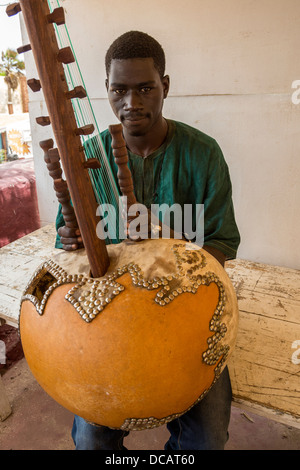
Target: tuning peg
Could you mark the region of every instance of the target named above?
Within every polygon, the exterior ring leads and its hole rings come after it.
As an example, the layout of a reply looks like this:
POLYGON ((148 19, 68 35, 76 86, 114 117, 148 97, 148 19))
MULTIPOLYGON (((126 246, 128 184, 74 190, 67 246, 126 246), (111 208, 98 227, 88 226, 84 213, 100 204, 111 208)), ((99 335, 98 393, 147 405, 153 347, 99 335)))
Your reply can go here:
POLYGON ((60 161, 60 157, 59 152, 57 148, 50 148, 48 151, 48 156, 51 163, 54 163, 60 161))
POLYGON ((83 163, 83 166, 84 168, 95 169, 101 168, 101 165, 98 159, 94 158, 91 158, 89 159, 83 163))
POLYGON ((70 199, 70 198, 69 194, 65 195, 66 190, 68 190, 68 186, 66 181, 61 178, 62 179, 58 179, 54 180, 54 186, 57 193, 59 193, 60 197, 61 198, 65 196, 65 201, 69 201, 70 199))
POLYGON ((11 4, 7 6, 6 10, 6 14, 10 17, 15 15, 19 13, 21 10, 21 6, 18 2, 11 4))
POLYGON ((93 124, 89 124, 75 130, 75 134, 78 135, 89 135, 93 133, 95 129, 93 124))
POLYGON ((50 176, 54 179, 60 179, 62 176, 62 169, 59 161, 56 162, 52 163, 47 163, 47 168, 50 176))
POLYGON ((72 51, 70 47, 67 47, 60 49, 57 55, 57 57, 58 61, 63 63, 66 64, 72 63, 75 62, 75 59, 72 51))
POLYGON ((29 79, 27 82, 27 83, 29 87, 33 92, 37 92, 40 91, 41 87, 41 84, 39 80, 35 79, 29 79))
POLYGON ((66 24, 65 23, 65 16, 64 9, 65 8, 61 7, 53 10, 53 12, 47 16, 49 24, 50 23, 55 23, 58 25, 66 24))
POLYGON ((49 172, 49 174, 53 179, 57 179, 61 178, 62 174, 62 169, 60 163, 60 161, 57 161, 53 163, 50 161, 51 162, 47 163, 47 168, 49 172))
POLYGON ((50 125, 51 122, 49 117, 47 116, 43 116, 36 118, 37 125, 38 124, 42 126, 45 126, 50 125))
POLYGON ((24 53, 31 50, 31 45, 29 44, 25 45, 24 45, 18 48, 17 49, 18 54, 24 53))
POLYGON ((40 141, 39 144, 42 149, 44 152, 44 160, 47 164, 51 162, 50 161, 49 158, 48 153, 51 148, 53 148, 54 143, 53 139, 48 139, 46 140, 40 141))
POLYGON ((67 92, 66 93, 66 97, 69 99, 77 98, 81 99, 87 97, 87 94, 85 89, 81 86, 78 86, 74 88, 74 89, 67 92))
POLYGON ((52 148, 53 148, 54 143, 53 139, 49 139, 41 141, 40 140, 39 144, 42 149, 43 150, 45 151, 43 152, 47 152, 52 148))
POLYGON ((53 179, 57 179, 61 178, 62 174, 62 170, 60 164, 60 158, 59 153, 57 148, 52 148, 53 146, 53 141, 54 140, 50 139, 48 141, 44 141, 40 142, 40 146, 44 151, 44 159, 47 165, 47 168, 49 172, 49 174, 53 179))

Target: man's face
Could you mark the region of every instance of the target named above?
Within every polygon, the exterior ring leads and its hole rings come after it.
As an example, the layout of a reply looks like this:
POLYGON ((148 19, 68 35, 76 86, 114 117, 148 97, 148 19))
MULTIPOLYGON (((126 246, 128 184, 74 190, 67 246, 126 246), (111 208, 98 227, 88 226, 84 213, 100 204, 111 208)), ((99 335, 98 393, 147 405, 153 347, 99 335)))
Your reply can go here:
POLYGON ((133 136, 143 136, 150 132, 155 130, 156 126, 161 126, 163 101, 167 96, 169 88, 169 80, 168 76, 161 78, 155 66, 152 58, 144 59, 112 60, 109 76, 106 83, 109 101, 113 111, 128 133, 133 136))

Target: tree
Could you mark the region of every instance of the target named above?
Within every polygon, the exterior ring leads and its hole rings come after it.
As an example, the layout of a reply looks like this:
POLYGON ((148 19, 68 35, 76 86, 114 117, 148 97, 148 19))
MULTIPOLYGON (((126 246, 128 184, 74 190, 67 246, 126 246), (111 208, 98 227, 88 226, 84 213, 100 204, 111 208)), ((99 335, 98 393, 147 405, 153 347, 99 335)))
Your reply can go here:
POLYGON ((18 79, 20 75, 23 75, 23 70, 25 69, 25 65, 23 61, 18 60, 18 52, 12 49, 7 49, 5 53, 2 51, 1 57, 2 61, 0 64, 0 70, 5 76, 5 82, 8 88, 8 110, 9 114, 13 114, 13 108, 12 99, 13 93, 18 86, 18 79))

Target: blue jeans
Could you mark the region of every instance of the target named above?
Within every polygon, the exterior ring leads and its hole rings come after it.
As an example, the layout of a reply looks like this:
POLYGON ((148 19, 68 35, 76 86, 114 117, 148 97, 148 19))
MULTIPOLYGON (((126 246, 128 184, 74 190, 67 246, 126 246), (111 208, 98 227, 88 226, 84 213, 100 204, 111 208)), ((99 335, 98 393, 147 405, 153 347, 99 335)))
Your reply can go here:
MULTIPOLYGON (((167 424, 167 427, 170 433, 170 437, 165 446, 165 451, 182 450, 223 450, 228 438, 228 429, 230 418, 231 402, 232 398, 231 387, 228 370, 226 367, 216 383, 206 396, 196 405, 183 415, 167 424)), ((96 426, 89 423, 77 416, 75 416, 72 432, 72 436, 77 450, 127 450, 123 445, 123 439, 130 433, 120 430, 115 430, 102 426, 96 426)))

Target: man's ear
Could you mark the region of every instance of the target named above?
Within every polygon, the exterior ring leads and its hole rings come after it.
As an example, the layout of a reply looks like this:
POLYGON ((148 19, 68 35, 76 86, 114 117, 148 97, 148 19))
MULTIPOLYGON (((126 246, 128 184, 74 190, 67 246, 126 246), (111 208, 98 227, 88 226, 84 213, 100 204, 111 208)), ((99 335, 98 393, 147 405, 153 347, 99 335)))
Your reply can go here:
POLYGON ((108 79, 107 78, 105 81, 105 86, 108 93, 109 83, 108 79))
POLYGON ((164 99, 167 98, 168 92, 169 92, 170 84, 170 80, 169 75, 165 75, 162 79, 163 86, 164 90, 164 99))

